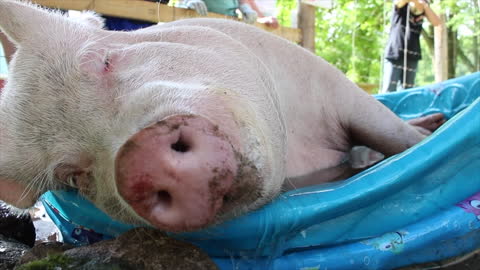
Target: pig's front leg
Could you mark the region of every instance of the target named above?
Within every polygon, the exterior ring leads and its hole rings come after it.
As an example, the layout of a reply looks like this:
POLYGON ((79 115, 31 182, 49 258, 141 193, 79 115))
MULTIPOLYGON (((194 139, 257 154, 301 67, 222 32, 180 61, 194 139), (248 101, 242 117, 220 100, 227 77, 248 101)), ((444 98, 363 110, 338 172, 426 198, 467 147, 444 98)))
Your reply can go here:
MULTIPOLYGON (((366 146, 354 146, 341 162, 337 166, 321 169, 304 175, 288 178, 286 180, 283 187, 284 191, 318 184, 326 182, 326 178, 328 182, 346 179, 370 167, 384 159, 385 155, 380 152, 366 146)), ((407 127, 404 124, 397 128, 407 128, 408 126, 413 127, 412 135, 415 138, 422 138, 429 135, 442 125, 446 120, 443 114, 439 113, 433 114, 417 118, 404 122, 403 122, 407 127)), ((408 138, 400 138, 399 141, 408 141, 408 138)), ((374 134, 376 131, 372 129, 371 134, 374 134)), ((381 127, 377 127, 377 130, 381 130, 381 127)), ((391 142, 392 144, 396 144, 396 142, 391 142)))
MULTIPOLYGON (((354 146, 351 150, 348 156, 348 162, 353 169, 365 169, 375 164, 384 159, 385 156, 383 154, 365 146, 354 146)), ((445 123, 446 119, 442 113, 437 113, 413 119, 406 122, 417 130, 417 131, 426 136, 430 135, 443 124, 445 123)))
MULTIPOLYGON (((383 154, 387 157, 400 153, 421 141, 426 136, 420 132, 412 125, 404 121, 398 117, 390 110, 371 96, 361 91, 356 91, 351 93, 352 97, 349 101, 347 113, 345 117, 345 125, 350 136, 351 142, 355 145, 364 145, 383 154)), ((425 119, 418 121, 417 125, 421 126, 420 123, 424 123, 425 119)))

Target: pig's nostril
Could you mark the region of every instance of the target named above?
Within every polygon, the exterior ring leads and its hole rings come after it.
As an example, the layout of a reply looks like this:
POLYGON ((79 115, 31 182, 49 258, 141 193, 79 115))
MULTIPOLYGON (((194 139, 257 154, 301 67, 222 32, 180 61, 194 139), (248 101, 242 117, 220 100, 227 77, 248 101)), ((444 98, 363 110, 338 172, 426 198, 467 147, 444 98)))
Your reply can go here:
POLYGON ((164 190, 157 192, 157 198, 159 205, 160 205, 165 209, 171 208, 170 207, 172 203, 172 198, 169 192, 164 190))
POLYGON ((171 145, 171 148, 175 151, 179 152, 184 153, 190 150, 190 147, 188 143, 180 136, 178 140, 178 141, 171 145))

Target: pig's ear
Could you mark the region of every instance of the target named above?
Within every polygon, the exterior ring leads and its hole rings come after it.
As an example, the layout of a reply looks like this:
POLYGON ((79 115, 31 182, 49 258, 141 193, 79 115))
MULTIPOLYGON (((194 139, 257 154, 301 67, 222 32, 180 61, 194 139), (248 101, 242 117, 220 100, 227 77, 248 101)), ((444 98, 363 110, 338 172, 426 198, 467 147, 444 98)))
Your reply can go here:
POLYGON ((75 16, 70 17, 71 20, 78 22, 91 27, 98 28, 103 28, 105 24, 105 20, 98 14, 92 11, 82 11, 81 13, 75 16))
POLYGON ((34 38, 38 33, 42 33, 41 29, 47 29, 52 26, 53 20, 64 19, 63 16, 58 13, 49 12, 35 5, 21 2, 6 0, 0 0, 0 30, 6 34, 12 42, 18 44, 28 39, 34 38))
POLYGON ((0 178, 0 200, 1 200, 9 204, 22 209, 30 207, 34 204, 37 198, 32 191, 27 190, 27 187, 19 182, 3 179, 0 178))

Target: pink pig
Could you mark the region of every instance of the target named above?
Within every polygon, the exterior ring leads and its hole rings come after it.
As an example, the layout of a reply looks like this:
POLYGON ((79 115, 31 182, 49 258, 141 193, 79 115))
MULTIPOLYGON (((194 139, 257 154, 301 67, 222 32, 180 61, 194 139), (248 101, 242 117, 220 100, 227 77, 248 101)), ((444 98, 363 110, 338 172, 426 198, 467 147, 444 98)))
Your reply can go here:
MULTIPOLYGON (((417 143, 425 137, 351 82, 339 71, 320 58, 298 46, 252 26, 227 20, 197 19, 178 21, 131 32, 112 32, 102 29, 98 19, 93 17, 82 22, 22 2, 0 0, 0 28, 16 45, 18 49, 11 64, 9 78, 0 100, 0 199, 20 207, 29 207, 45 190, 74 188, 113 218, 132 224, 146 224, 168 231, 191 231, 237 216, 267 203, 286 187, 291 188, 346 178, 357 171, 350 151, 354 145, 365 145, 387 156, 398 153, 417 143)), ((425 123, 431 123, 433 118, 427 117, 425 123)))

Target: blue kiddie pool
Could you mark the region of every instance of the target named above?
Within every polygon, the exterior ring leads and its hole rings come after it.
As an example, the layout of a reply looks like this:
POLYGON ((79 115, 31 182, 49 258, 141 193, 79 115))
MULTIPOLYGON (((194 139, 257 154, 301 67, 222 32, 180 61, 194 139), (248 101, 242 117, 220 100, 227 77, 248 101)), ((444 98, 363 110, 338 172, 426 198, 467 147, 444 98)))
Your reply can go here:
MULTIPOLYGON (((271 203, 256 211, 226 223, 197 232, 171 235, 193 243, 207 252, 222 269, 337 269, 392 269, 409 265, 442 260, 470 252, 480 247, 480 97, 480 72, 440 83, 405 91, 375 96, 404 120, 442 111, 450 120, 431 136, 409 150, 389 158, 369 169, 347 180, 300 189, 284 193, 271 203)), ((61 230, 65 241, 80 245, 114 237, 133 227, 114 221, 75 193, 54 191, 43 194, 42 200, 49 214, 61 230)))

